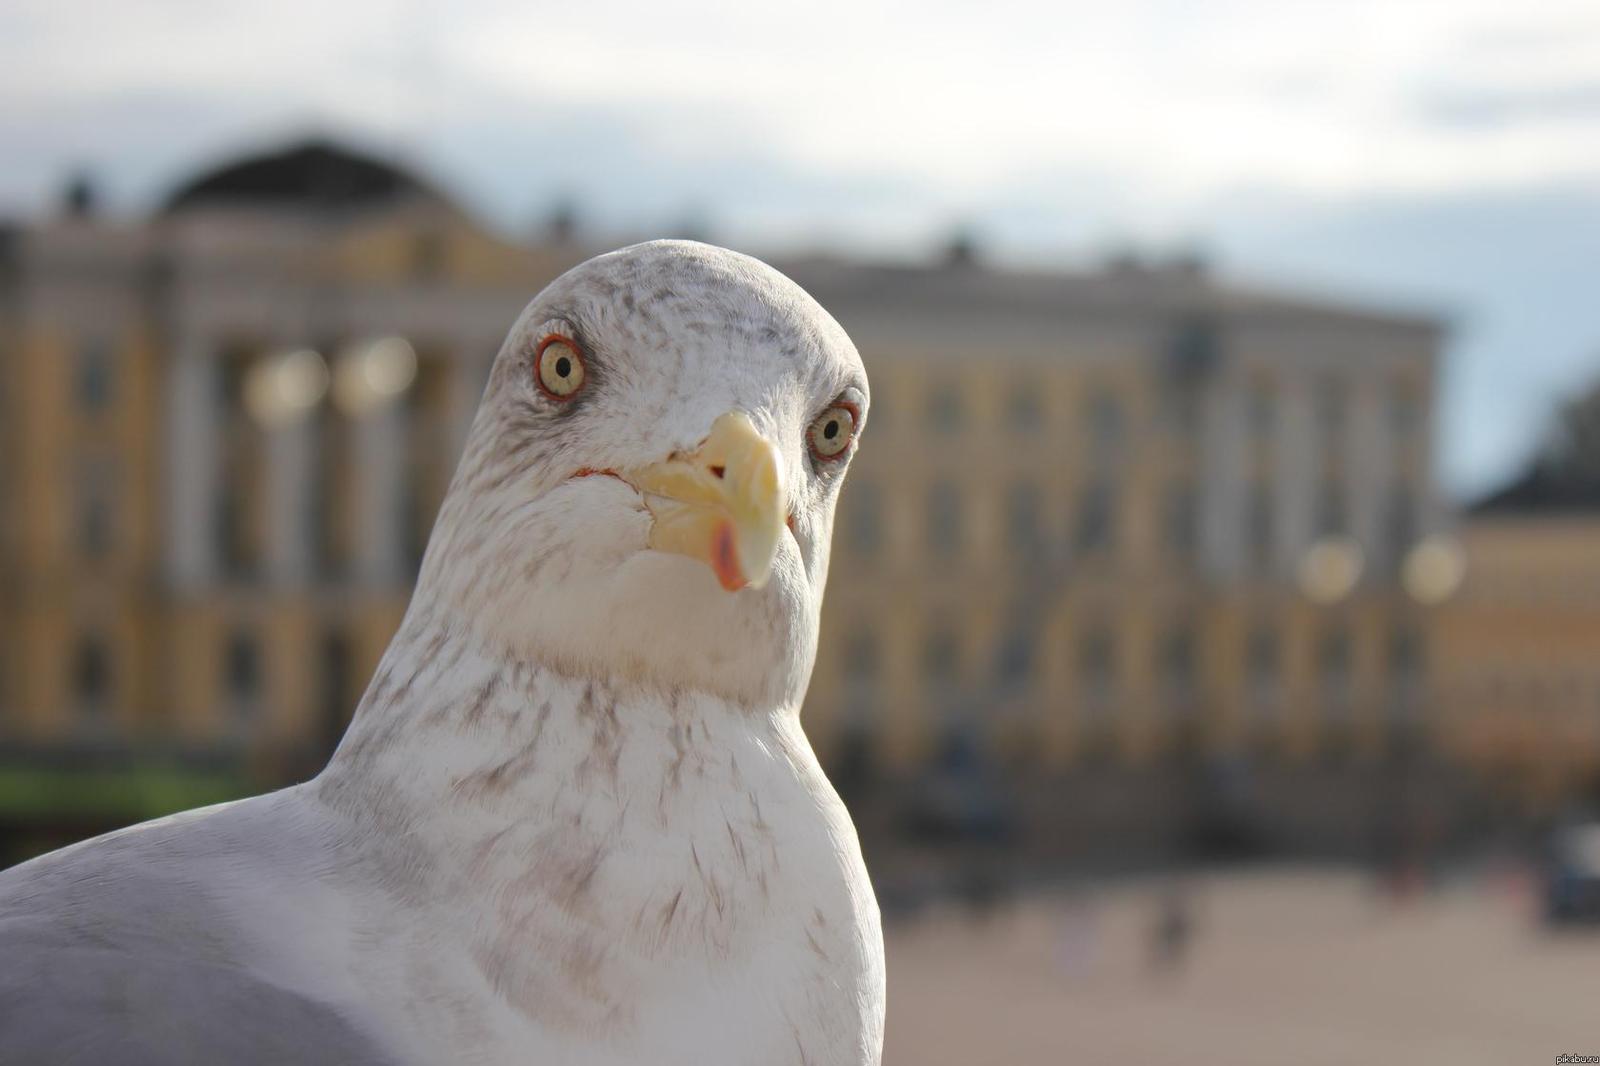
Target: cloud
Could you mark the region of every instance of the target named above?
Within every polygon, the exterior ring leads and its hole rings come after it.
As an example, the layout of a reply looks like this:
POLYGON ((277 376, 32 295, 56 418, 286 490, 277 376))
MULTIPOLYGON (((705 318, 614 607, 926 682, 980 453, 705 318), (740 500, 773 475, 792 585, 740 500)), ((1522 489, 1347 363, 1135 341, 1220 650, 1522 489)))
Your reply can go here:
POLYGON ((1417 111, 1425 121, 1451 127, 1474 129, 1495 129, 1517 124, 1553 122, 1600 122, 1600 79, 1564 86, 1536 89, 1461 88, 1434 90, 1421 95, 1417 102, 1417 111))
MULTIPOLYGON (((1136 178, 1163 206, 1252 180, 1319 194, 1506 184, 1582 172, 1593 153, 1578 136, 1527 132, 1535 108, 1499 106, 1473 137, 1461 137, 1461 116, 1488 113, 1464 94, 1536 92, 1527 71, 1570 80, 1600 67, 1600 41, 1569 32, 1553 59, 1532 60, 1516 43, 1572 25, 1580 6, 1560 0, 1511 11, 1490 0, 1374 6, 1221 2, 1200 7, 1160 0, 1115 5, 1000 0, 981 13, 950 0, 818 0, 802 9, 701 0, 666 7, 630 0, 539 7, 480 0, 444 7, 387 0, 245 2, 178 0, 92 6, 14 0, 0 44, 0 99, 13 129, 28 115, 40 128, 62 112, 99 106, 112 116, 130 93, 244 101, 241 117, 277 123, 311 114, 423 147, 439 132, 481 122, 484 101, 514 101, 511 132, 593 114, 624 124, 659 157, 740 155, 815 174, 896 173, 952 202, 969 201, 1026 173, 1046 169, 1113 169, 1136 178)), ((73 123, 81 154, 95 134, 73 123)), ((1555 100, 1545 108, 1587 109, 1587 102, 1555 100)))
POLYGON ((967 222, 1008 255, 1056 261, 1122 242, 1213 247, 1240 270, 1370 294, 1403 294, 1465 310, 1448 385, 1447 468, 1453 485, 1473 485, 1515 457, 1546 401, 1592 361, 1600 335, 1588 282, 1600 252, 1594 233, 1595 119, 1600 116, 1600 32, 1590 0, 1421 0, 1401 4, 1148 0, 1119 4, 996 0, 980 11, 957 0, 817 0, 801 8, 707 0, 665 6, 632 0, 530 6, 505 0, 278 0, 146 0, 138 4, 11 0, 0 12, 0 212, 40 210, 70 167, 91 165, 123 208, 146 207, 186 171, 240 145, 311 129, 349 134, 423 164, 468 203, 508 230, 523 230, 559 200, 572 200, 592 223, 621 234, 663 232, 692 217, 710 220, 712 235, 752 247, 839 245, 862 251, 917 252, 967 222))

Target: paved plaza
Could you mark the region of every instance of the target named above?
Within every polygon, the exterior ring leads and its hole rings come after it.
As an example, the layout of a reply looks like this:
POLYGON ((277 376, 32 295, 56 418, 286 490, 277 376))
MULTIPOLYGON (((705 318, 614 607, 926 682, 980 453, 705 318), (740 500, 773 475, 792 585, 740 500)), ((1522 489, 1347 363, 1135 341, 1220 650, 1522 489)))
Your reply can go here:
POLYGON ((1368 880, 1344 873, 1281 871, 1199 876, 1191 883, 1192 937, 1182 958, 1167 967, 1152 962, 1152 930, 1164 890, 1155 882, 1026 901, 979 921, 952 909, 894 923, 888 931, 889 1009, 886 1061, 890 1066, 949 1066, 1124 1063, 1235 1066, 1351 1066, 1355 1064, 1552 1064, 1560 1052, 1600 1055, 1600 935, 1547 933, 1532 919, 1534 899, 1524 880, 1492 877, 1397 904, 1377 894, 1368 880))

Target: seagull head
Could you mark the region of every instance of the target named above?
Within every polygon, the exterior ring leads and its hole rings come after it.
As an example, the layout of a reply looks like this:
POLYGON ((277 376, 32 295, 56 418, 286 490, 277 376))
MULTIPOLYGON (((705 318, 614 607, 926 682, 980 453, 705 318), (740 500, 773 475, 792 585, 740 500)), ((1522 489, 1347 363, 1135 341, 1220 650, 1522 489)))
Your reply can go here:
POLYGON ((416 603, 444 610, 496 651, 581 677, 701 691, 749 705, 795 706, 803 695, 813 661, 835 503, 869 411, 868 383, 859 355, 839 324, 793 281, 753 258, 695 242, 657 240, 594 258, 558 278, 528 305, 501 348, 423 565, 416 603))

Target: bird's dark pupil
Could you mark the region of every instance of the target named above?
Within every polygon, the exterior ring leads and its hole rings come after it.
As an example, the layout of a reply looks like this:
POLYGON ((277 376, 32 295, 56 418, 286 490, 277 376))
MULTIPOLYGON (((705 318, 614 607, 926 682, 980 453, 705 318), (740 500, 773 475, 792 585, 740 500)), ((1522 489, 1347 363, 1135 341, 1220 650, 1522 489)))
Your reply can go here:
POLYGON ((565 378, 571 373, 571 363, 568 357, 563 356, 558 359, 555 365, 556 372, 559 377, 565 378))
POLYGON ((825 426, 823 435, 827 439, 832 440, 838 435, 839 427, 837 420, 830 420, 825 426))

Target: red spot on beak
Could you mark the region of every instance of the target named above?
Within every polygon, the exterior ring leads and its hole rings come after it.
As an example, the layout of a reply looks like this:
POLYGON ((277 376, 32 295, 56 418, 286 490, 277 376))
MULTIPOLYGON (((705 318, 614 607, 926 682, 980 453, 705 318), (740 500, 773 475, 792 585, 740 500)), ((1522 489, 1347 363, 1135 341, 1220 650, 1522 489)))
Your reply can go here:
POLYGON ((725 521, 717 525, 714 532, 711 555, 711 564, 721 586, 730 593, 736 591, 748 584, 739 569, 734 530, 731 522, 725 521))

